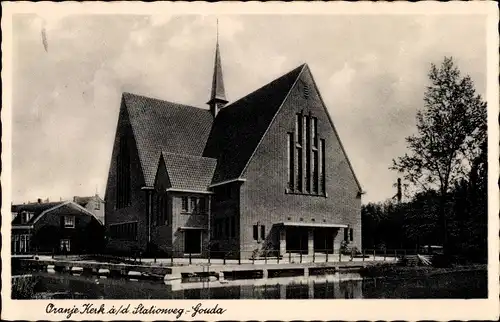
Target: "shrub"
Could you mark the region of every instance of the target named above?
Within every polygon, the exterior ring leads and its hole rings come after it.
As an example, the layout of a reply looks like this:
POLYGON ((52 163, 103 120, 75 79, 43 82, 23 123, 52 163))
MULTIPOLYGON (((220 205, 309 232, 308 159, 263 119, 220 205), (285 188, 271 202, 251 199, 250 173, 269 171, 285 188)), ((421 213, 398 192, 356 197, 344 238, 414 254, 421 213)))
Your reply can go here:
POLYGON ((37 278, 31 277, 21 277, 12 279, 12 284, 11 295, 12 299, 32 299, 34 295, 35 291, 35 287, 38 282, 37 278))

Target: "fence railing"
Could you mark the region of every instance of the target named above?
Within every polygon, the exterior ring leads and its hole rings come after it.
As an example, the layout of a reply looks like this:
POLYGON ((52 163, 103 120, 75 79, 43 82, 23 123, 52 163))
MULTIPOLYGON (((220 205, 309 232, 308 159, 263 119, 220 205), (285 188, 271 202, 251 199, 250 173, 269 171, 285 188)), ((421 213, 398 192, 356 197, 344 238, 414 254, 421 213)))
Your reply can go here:
POLYGON ((228 264, 235 265, 252 264, 256 265, 267 264, 313 263, 330 262, 347 262, 351 261, 360 262, 370 261, 383 262, 396 261, 418 253, 415 249, 363 249, 362 251, 341 249, 333 249, 325 250, 317 249, 313 252, 307 252, 307 250, 288 250, 281 254, 276 250, 244 251, 207 251, 203 253, 186 253, 166 252, 155 254, 147 254, 139 252, 135 252, 130 254, 80 254, 36 253, 35 256, 50 256, 54 259, 69 260, 94 260, 108 262, 149 265, 172 266, 193 265, 228 264))

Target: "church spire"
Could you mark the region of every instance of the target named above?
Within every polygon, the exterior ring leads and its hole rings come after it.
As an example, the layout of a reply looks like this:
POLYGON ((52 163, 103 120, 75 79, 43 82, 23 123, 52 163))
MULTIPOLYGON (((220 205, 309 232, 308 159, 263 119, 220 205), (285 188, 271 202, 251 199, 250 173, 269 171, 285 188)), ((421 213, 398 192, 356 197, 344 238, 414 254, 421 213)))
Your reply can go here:
POLYGON ((218 19, 217 22, 217 34, 215 56, 214 69, 211 93, 210 100, 206 103, 210 106, 210 110, 215 118, 220 109, 224 107, 228 102, 226 98, 222 70, 221 61, 219 49, 218 24, 218 19))

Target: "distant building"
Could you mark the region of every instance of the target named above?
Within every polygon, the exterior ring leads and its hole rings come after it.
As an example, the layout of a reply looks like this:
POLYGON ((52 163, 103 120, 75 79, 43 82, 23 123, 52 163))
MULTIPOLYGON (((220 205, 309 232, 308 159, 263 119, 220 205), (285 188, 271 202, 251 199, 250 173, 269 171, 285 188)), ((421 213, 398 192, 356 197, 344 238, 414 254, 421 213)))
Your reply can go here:
POLYGON ((312 253, 338 250, 344 239, 361 250, 361 188, 308 66, 304 64, 235 102, 228 104, 225 93, 219 49, 217 42, 212 87, 207 109, 178 104, 128 93, 123 93, 106 189, 106 225, 110 234, 109 247, 118 251, 145 250, 150 246, 182 256, 188 254, 204 256, 215 249, 249 258, 255 252, 267 250, 284 255, 288 252, 312 253))
POLYGON ((96 195, 87 197, 84 197, 74 196, 73 201, 86 209, 91 212, 95 214, 98 219, 103 223, 104 223, 105 217, 104 213, 105 209, 104 205, 104 201, 97 193, 96 195))
POLYGON ((103 223, 91 212, 79 205, 71 201, 47 202, 42 202, 40 199, 39 202, 11 206, 13 214, 17 214, 12 221, 11 250, 13 254, 41 253, 45 252, 50 253, 54 252, 71 254, 73 253, 96 252, 102 250, 104 238, 104 230, 103 223))

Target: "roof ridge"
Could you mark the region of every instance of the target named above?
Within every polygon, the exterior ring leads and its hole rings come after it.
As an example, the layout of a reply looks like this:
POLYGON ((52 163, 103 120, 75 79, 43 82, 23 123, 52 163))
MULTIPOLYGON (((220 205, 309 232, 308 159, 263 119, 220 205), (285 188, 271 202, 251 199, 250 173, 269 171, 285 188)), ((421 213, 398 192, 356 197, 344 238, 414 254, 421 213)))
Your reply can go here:
POLYGON ((45 201, 39 202, 34 202, 24 203, 12 204, 12 206, 17 206, 15 207, 24 206, 40 205, 44 205, 53 204, 66 202, 68 200, 61 200, 59 201, 55 201, 43 202, 45 201))
POLYGON ((146 95, 132 93, 130 92, 122 92, 122 97, 128 96, 128 95, 157 101, 161 102, 168 103, 182 107, 194 108, 200 110, 204 110, 208 112, 210 112, 208 109, 191 105, 189 105, 182 103, 166 100, 156 97, 144 96, 146 95))
POLYGON ((273 83, 277 82, 282 79, 286 77, 291 75, 292 73, 302 69, 303 68, 308 64, 304 63, 297 67, 274 79, 251 92, 235 101, 230 103, 223 108, 225 109, 229 108, 233 105, 245 99, 251 95, 259 91, 272 84, 273 83))

